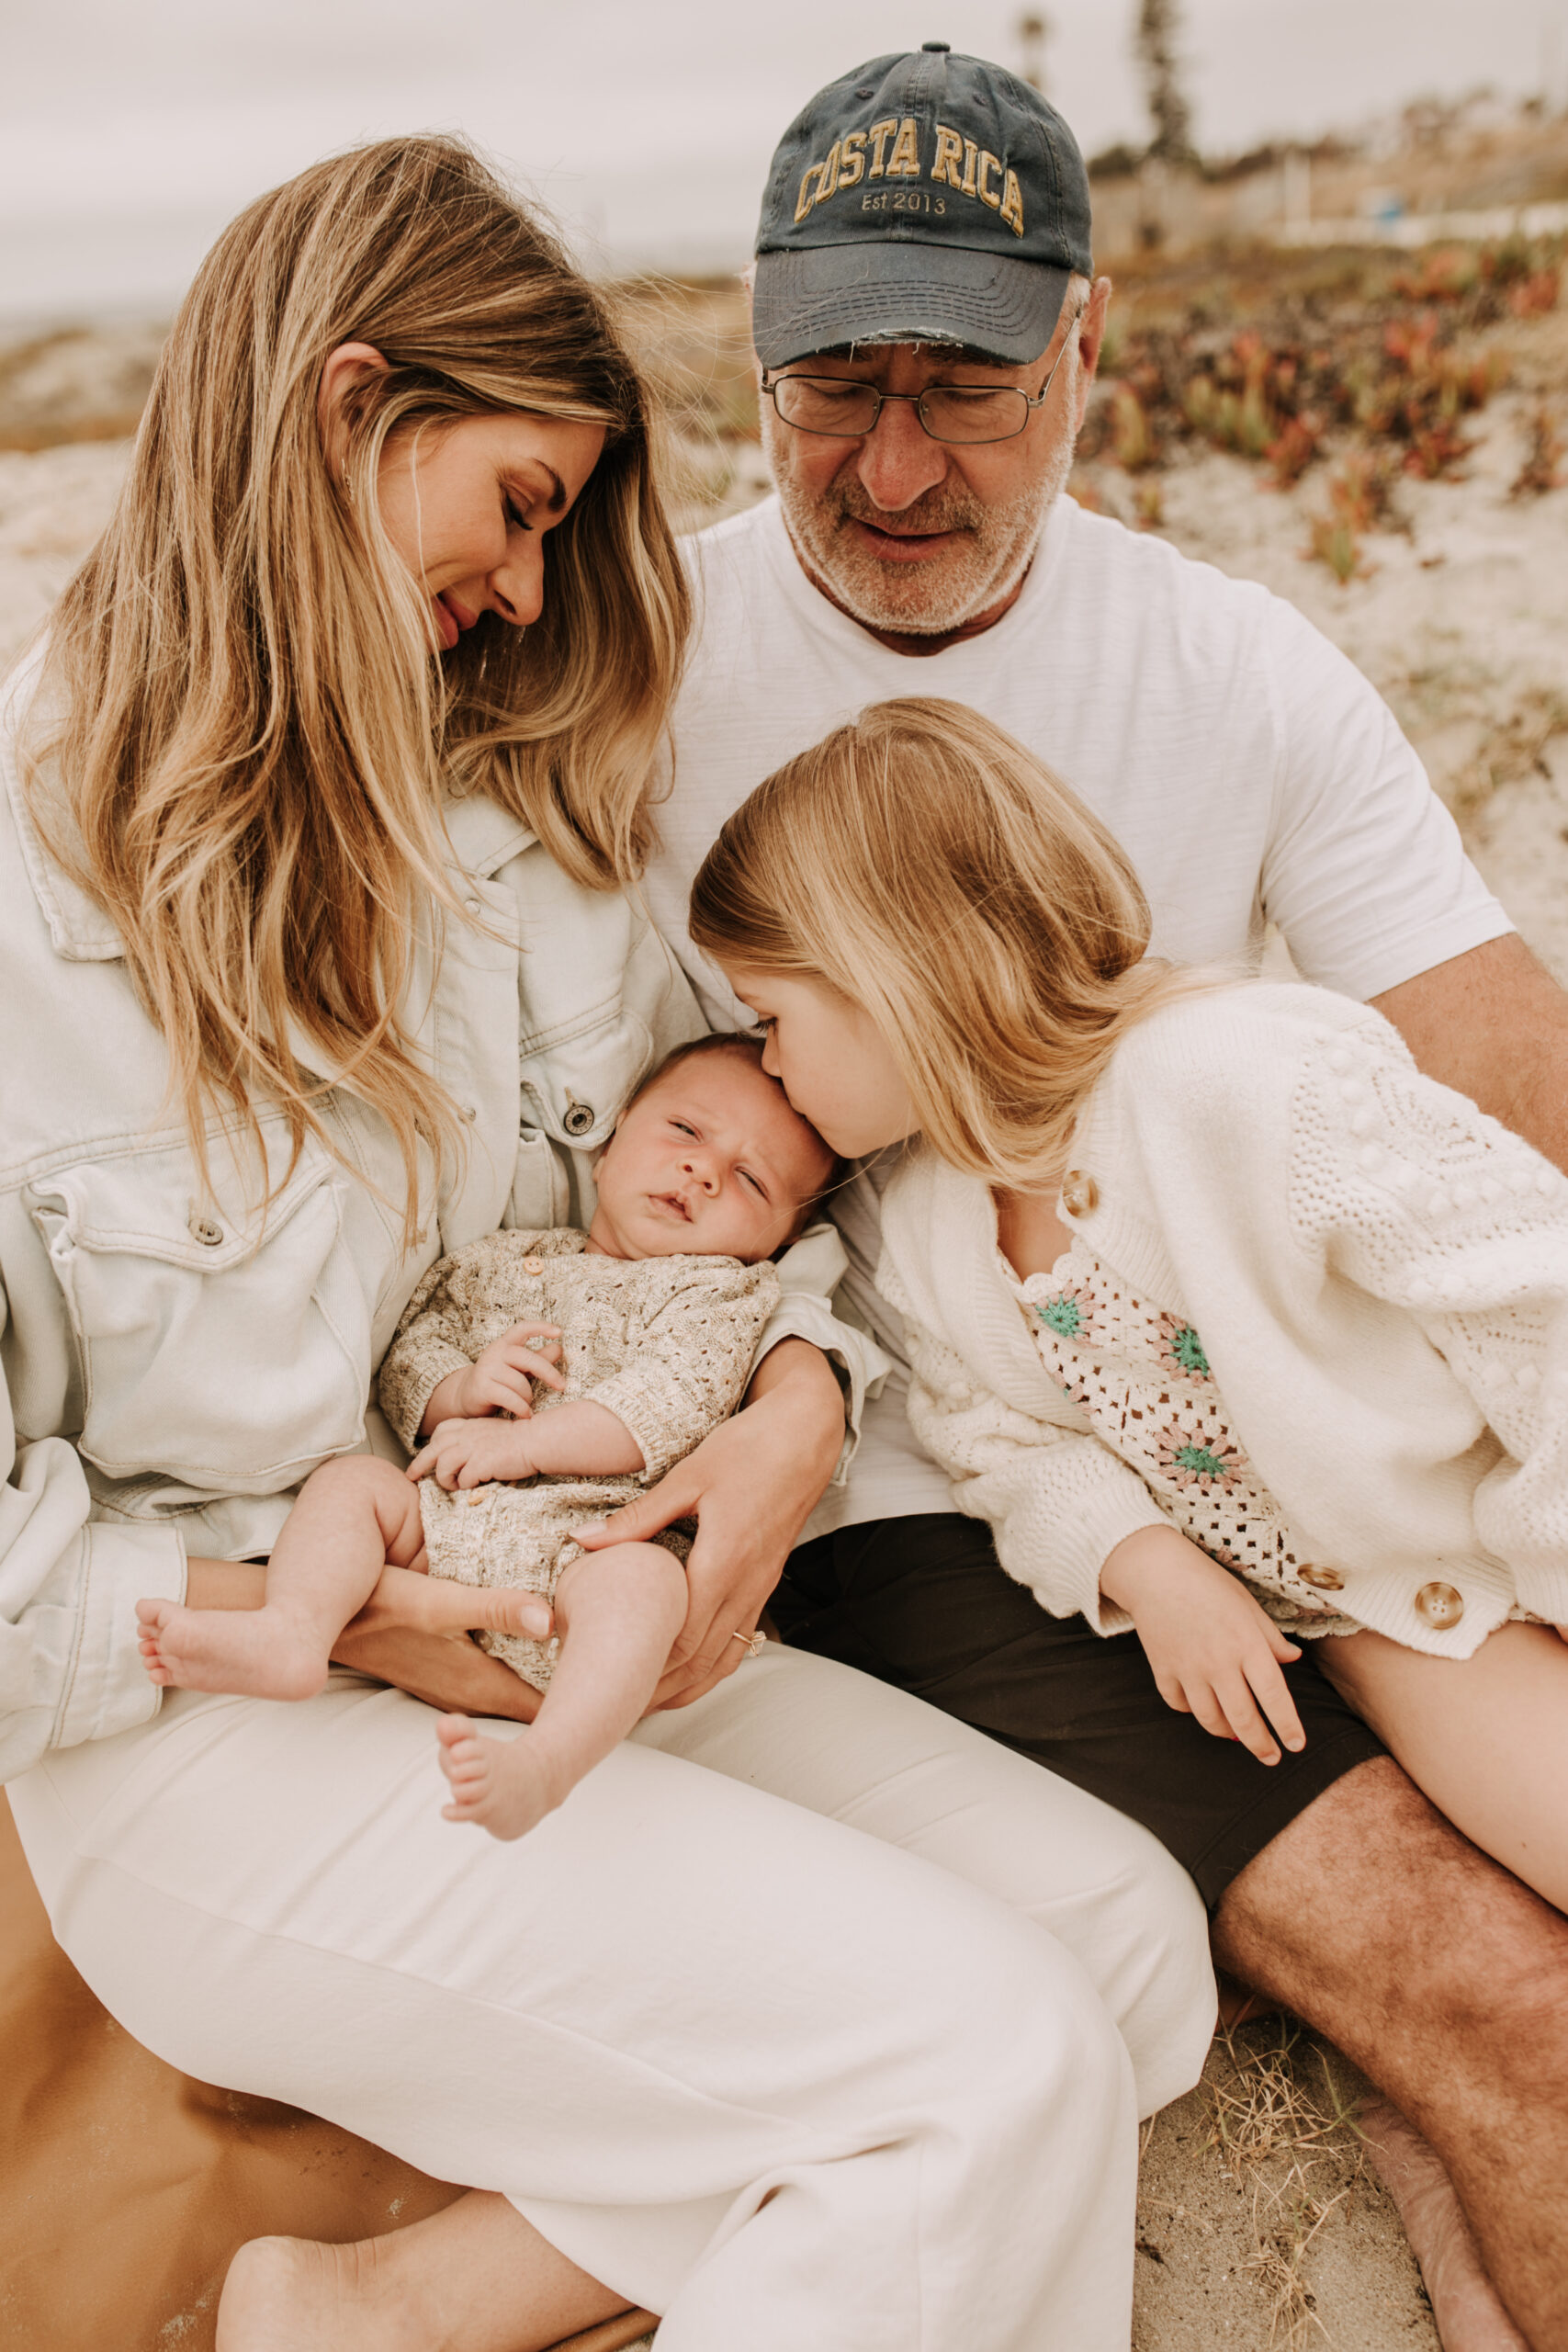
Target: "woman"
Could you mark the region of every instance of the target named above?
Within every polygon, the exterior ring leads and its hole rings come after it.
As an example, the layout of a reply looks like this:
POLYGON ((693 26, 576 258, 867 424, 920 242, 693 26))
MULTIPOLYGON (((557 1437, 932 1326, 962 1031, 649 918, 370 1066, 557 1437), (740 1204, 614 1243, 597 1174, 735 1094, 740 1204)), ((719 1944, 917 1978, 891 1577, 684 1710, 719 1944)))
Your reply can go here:
POLYGON ((320 1459, 366 1443, 368 1382, 404 1304, 435 1256, 502 1223, 545 1227, 592 1209, 591 1159, 641 1070, 701 1023, 670 957, 626 898, 649 836, 644 786, 682 646, 686 593, 655 488, 643 394, 598 300, 538 227, 457 146, 388 142, 319 166, 251 208, 210 254, 172 333, 118 514, 12 690, 5 719, 7 1179, 0 1236, 18 1454, 7 1499, 3 1755, 19 1828, 59 1939, 114 2015, 159 2053, 202 2077, 308 2106, 479 2194, 365 2257, 270 2243, 250 2251, 224 2300, 224 2346, 541 2346, 634 2300, 663 2312, 673 2347, 1122 2344, 1130 2278, 1131 2094, 1103 1994, 1155 2105, 1195 2075, 1212 2013, 1195 1899, 1145 1836, 904 1698, 777 1649, 725 1680, 750 1634, 705 1601, 704 1542, 783 1557, 842 1440, 840 1396, 820 1353, 784 1326, 741 1413, 693 1456, 671 1517, 697 1502, 692 1611, 666 1692, 700 1702, 644 1726, 536 1834, 503 1847, 441 1822, 426 1700, 521 1717, 527 1690, 466 1638, 517 1604, 390 1571, 337 1654, 349 1673, 301 1706, 154 1693, 138 1662, 133 1601, 147 1595, 250 1607, 292 1489, 320 1459))

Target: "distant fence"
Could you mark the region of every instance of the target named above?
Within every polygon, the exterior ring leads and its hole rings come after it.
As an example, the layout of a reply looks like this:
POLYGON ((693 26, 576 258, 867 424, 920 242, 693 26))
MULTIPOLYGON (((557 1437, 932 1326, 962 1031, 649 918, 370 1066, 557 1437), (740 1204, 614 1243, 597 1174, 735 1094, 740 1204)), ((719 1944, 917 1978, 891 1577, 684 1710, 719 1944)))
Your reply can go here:
POLYGON ((1269 165, 1233 179, 1213 181, 1150 161, 1135 172, 1092 182, 1094 246, 1100 258, 1109 261, 1156 249, 1176 253, 1227 243, 1282 246, 1384 245, 1409 249, 1446 240, 1492 242, 1519 233, 1531 238, 1568 233, 1568 201, 1522 202, 1480 209, 1444 211, 1406 210, 1396 197, 1380 200, 1379 192, 1345 186, 1341 175, 1325 190, 1305 154, 1288 153, 1269 165))
POLYGON ((1281 223, 1273 241, 1290 246, 1318 246, 1378 243, 1409 249, 1444 241, 1495 242, 1518 233, 1532 238, 1568 233, 1568 202, 1547 202, 1480 210, 1365 216, 1281 223))

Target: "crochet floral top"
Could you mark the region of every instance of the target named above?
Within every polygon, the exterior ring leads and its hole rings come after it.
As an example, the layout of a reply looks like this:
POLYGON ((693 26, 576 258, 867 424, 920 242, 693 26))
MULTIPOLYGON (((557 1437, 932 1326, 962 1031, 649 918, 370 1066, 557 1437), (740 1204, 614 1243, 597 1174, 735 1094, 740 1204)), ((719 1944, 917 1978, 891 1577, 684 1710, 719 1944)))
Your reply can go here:
POLYGON ((1127 1033, 1080 1114, 1059 1197, 1065 1250, 1047 1273, 1021 1282, 998 1259, 997 1205, 985 1181, 944 1165, 930 1149, 907 1156, 884 1199, 879 1291, 906 1317, 911 1430, 952 1477, 954 1507, 991 1524, 1000 1564, 1056 1615, 1078 1614, 1108 1635, 1131 1623, 1101 1589, 1103 1564, 1126 1538, 1163 1521, 1240 1570, 1261 1602, 1295 1633, 1338 1631, 1351 1622, 1431 1655, 1468 1657, 1498 1624, 1529 1612, 1568 1625, 1568 1182, 1520 1138, 1416 1069, 1403 1040, 1373 1012, 1315 989, 1259 983, 1194 995, 1164 1007, 1127 1033))
POLYGON ((1024 1306, 1044 1367, 1065 1394, 1086 1413, 1100 1439, 1140 1476, 1173 1523, 1211 1557, 1248 1577, 1262 1606, 1292 1638, 1359 1630, 1327 1597, 1343 1587, 1343 1576, 1309 1559, 1235 1437, 1197 1330, 1173 1315, 1146 1306, 1116 1272, 1077 1241, 1049 1270, 1021 1280, 998 1253, 1001 1276, 1024 1306))

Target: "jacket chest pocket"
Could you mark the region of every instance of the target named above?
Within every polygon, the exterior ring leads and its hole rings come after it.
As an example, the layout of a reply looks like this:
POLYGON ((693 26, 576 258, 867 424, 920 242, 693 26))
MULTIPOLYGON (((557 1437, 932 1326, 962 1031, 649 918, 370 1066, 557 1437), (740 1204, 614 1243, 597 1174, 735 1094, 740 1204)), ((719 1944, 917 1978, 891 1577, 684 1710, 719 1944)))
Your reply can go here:
MULTIPOLYGON (((342 1187, 350 1181, 321 1147, 310 1145, 262 1219, 255 1179, 225 1178, 215 1160, 212 1184, 204 1192, 186 1149, 152 1150, 56 1171, 31 1187, 32 1205, 63 1294, 83 1365, 80 1452, 116 1480, 158 1471, 204 1490, 231 1494, 274 1493, 362 1439, 370 1366, 370 1309, 342 1236, 342 1187)), ((268 1135, 269 1156, 287 1166, 284 1139, 268 1135)))

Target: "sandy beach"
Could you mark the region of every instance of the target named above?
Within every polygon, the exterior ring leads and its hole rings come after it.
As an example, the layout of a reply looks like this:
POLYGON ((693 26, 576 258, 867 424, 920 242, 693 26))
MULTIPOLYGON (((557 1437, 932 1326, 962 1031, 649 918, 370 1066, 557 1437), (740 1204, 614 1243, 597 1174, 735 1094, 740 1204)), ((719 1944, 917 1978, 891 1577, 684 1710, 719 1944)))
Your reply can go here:
MULTIPOLYGON (((1185 552, 1286 595, 1354 660, 1389 699, 1462 827, 1472 854, 1532 947, 1568 983, 1568 486, 1514 494, 1535 418, 1568 387, 1568 306, 1489 327, 1482 340, 1508 381, 1466 425, 1474 447, 1438 480, 1402 479, 1391 519, 1363 535, 1356 574, 1344 582, 1305 551, 1326 503, 1331 455, 1280 490, 1258 464, 1201 444, 1172 447, 1158 469, 1131 473, 1109 452, 1078 466, 1073 491, 1135 527, 1155 526, 1185 552)), ((1137 2352, 1289 2352, 1317 2344, 1340 2352, 1433 2352, 1438 2339, 1392 2204, 1363 2163, 1351 2115, 1360 2086, 1339 2056, 1276 2018, 1217 2042, 1202 2086, 1148 2126, 1143 2157, 1134 2340, 1137 2352)), ((0 669, 18 653, 101 527, 115 496, 158 340, 150 329, 61 338, 0 357, 0 669)), ((733 297, 692 294, 655 307, 658 358, 685 403, 691 522, 746 504, 766 488, 748 409, 733 297)))

